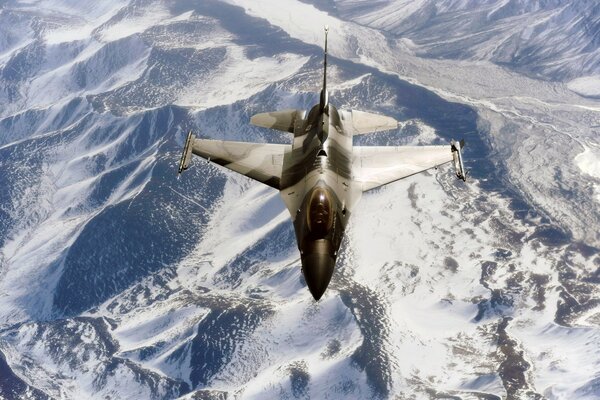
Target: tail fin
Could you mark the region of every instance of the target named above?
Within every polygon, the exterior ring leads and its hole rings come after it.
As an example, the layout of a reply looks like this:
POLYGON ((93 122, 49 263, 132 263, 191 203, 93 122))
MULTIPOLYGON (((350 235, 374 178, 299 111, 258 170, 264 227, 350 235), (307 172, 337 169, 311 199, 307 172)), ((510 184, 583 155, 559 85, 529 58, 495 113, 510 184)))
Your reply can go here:
POLYGON ((326 82, 327 72, 327 37, 329 30, 329 28, 326 24, 324 28, 325 34, 324 59, 324 66, 323 85, 320 96, 320 108, 322 112, 328 105, 328 95, 326 82))

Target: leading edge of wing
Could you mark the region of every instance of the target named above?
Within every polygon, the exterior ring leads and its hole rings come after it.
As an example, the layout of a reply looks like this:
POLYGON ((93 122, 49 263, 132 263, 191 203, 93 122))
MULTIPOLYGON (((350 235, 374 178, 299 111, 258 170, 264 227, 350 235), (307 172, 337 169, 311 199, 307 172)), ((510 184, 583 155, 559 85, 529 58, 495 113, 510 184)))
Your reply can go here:
POLYGON ((194 139, 192 150, 194 154, 265 184, 274 188, 279 189, 280 181, 282 172, 284 155, 291 152, 292 146, 284 144, 254 143, 203 139, 194 139))
POLYGON ((376 188, 449 162, 453 160, 451 145, 434 146, 354 146, 353 151, 353 167, 354 179, 362 184, 363 192, 376 188))

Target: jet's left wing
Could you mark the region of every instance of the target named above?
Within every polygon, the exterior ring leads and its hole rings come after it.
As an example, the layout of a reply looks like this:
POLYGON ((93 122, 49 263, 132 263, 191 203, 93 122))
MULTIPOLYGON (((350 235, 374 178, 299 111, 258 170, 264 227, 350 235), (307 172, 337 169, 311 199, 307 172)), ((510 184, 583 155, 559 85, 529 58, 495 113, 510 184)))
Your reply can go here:
POLYGON ((285 154, 291 152, 292 146, 284 144, 274 144, 198 139, 190 132, 188 136, 180 163, 179 172, 181 172, 189 167, 192 153, 220 165, 277 189, 279 188, 285 154))
POLYGON ((452 161, 455 162, 457 176, 464 180, 466 176, 462 163, 461 149, 465 142, 453 142, 449 145, 435 146, 354 146, 353 151, 353 166, 354 180, 362 183, 363 191, 367 191, 452 161))

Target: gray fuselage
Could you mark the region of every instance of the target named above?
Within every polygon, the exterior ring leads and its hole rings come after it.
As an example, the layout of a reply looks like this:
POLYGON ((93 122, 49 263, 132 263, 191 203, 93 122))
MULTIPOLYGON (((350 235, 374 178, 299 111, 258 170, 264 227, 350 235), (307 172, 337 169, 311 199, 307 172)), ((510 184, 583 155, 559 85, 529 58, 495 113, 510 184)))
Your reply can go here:
POLYGON ((336 108, 330 104, 323 107, 317 103, 304 119, 297 118, 294 128, 294 139, 291 152, 285 155, 280 185, 281 195, 291 215, 301 256, 302 269, 306 282, 313 297, 318 300, 322 295, 330 282, 345 229, 353 207, 360 198, 363 190, 352 180, 352 135, 347 132, 336 108))
POLYGON ((464 142, 451 141, 450 145, 410 146, 353 146, 353 135, 357 135, 398 128, 399 123, 393 118, 356 110, 339 111, 330 104, 327 89, 327 26, 325 36, 323 80, 319 103, 308 112, 296 109, 255 114, 250 121, 253 125, 293 133, 294 137, 292 145, 286 144, 240 142, 196 138, 191 130, 187 135, 179 165, 179 173, 187 169, 194 154, 279 190, 291 216, 301 257, 302 269, 308 288, 316 301, 321 298, 331 279, 344 233, 353 208, 364 192, 453 161, 457 177, 465 181, 466 175, 461 154, 464 142))

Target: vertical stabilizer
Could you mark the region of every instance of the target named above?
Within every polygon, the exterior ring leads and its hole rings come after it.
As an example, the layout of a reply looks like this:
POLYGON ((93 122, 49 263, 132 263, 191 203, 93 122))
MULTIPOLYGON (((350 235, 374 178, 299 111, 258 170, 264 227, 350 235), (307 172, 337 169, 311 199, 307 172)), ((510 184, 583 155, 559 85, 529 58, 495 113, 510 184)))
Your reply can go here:
POLYGON ((327 39, 329 28, 327 25, 324 27, 325 35, 324 58, 323 85, 320 96, 320 108, 322 112, 325 110, 328 105, 328 95, 326 82, 327 72, 327 39))

